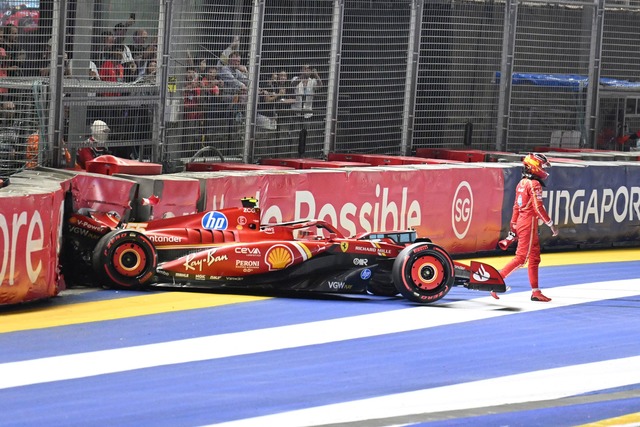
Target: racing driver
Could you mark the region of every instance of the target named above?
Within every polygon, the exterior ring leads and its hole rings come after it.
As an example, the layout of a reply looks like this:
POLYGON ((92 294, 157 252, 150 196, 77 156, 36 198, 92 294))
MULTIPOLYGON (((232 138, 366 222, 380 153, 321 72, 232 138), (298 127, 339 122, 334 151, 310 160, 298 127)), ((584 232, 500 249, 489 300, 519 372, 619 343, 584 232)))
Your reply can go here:
POLYGON ((558 230, 547 213, 542 201, 542 189, 545 180, 549 174, 544 170, 551 165, 544 154, 530 153, 523 158, 523 176, 516 188, 516 194, 510 226, 512 232, 516 234, 517 246, 514 258, 506 264, 500 272, 504 279, 516 269, 528 263, 528 273, 530 285, 532 289, 531 301, 548 302, 552 300, 541 293, 538 282, 538 270, 540 262, 540 246, 538 232, 538 224, 539 220, 551 228, 553 236, 558 236, 558 230))
POLYGON ((91 160, 92 160, 101 155, 111 154, 106 145, 110 130, 107 124, 101 120, 95 120, 91 126, 91 136, 86 141, 85 146, 79 148, 76 153, 76 169, 86 169, 86 163, 91 160))

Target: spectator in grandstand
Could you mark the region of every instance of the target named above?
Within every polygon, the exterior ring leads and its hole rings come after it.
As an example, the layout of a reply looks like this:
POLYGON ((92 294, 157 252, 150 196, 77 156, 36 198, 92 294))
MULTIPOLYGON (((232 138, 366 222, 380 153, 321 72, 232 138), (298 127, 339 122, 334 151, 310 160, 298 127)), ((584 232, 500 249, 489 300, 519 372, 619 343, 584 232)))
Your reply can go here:
MULTIPOLYGON (((247 86, 249 85, 248 72, 245 66, 241 64, 241 57, 238 51, 239 45, 239 37, 236 36, 230 46, 222 52, 218 64, 218 78, 224 82, 223 89, 223 95, 231 100, 227 123, 228 135, 231 138, 234 132, 237 121, 239 110, 243 104, 232 100, 241 98, 244 91, 246 94, 247 86)), ((243 110, 240 116, 244 114, 243 110)))
POLYGON ((244 85, 237 88, 234 94, 231 98, 231 108, 229 109, 228 130, 227 139, 235 144, 242 140, 241 133, 243 133, 246 116, 246 110, 248 98, 248 88, 244 85))
POLYGON ((260 126, 268 130, 275 130, 277 121, 277 110, 279 90, 278 73, 272 73, 271 77, 259 91, 259 96, 257 112, 258 112, 257 123, 260 126))
POLYGON ((205 134, 207 140, 217 139, 226 130, 225 126, 228 122, 228 118, 230 115, 230 107, 231 101, 230 97, 224 94, 224 82, 218 78, 217 71, 217 66, 209 62, 206 66, 206 74, 201 78, 202 88, 202 95, 204 99, 203 105, 205 125, 205 134))
POLYGON ((277 81, 275 84, 277 95, 277 100, 278 104, 276 109, 278 110, 278 117, 284 115, 284 111, 291 111, 291 104, 296 100, 292 97, 291 86, 291 82, 289 81, 288 74, 285 70, 281 70, 281 71, 277 73, 277 81))
MULTIPOLYGON (((202 58, 199 62, 198 67, 198 73, 201 80, 209 73, 209 65, 211 64, 211 60, 210 60, 206 58, 202 58)), ((217 67, 216 69, 216 75, 217 73, 217 67)))
POLYGON ((9 77, 20 77, 24 75, 24 68, 26 60, 26 51, 19 43, 19 28, 9 23, 5 28, 5 49, 7 57, 7 65, 6 70, 9 77))
MULTIPOLYGON (((34 60, 34 69, 37 75, 43 77, 47 77, 50 75, 51 65, 51 59, 52 39, 49 39, 38 59, 34 60)), ((71 76, 71 64, 66 51, 63 55, 64 76, 67 77, 71 76)))
MULTIPOLYGON (((105 59, 99 68, 99 77, 102 81, 114 83, 123 83, 124 79, 124 68, 121 62, 121 52, 119 46, 112 46, 110 51, 105 53, 105 59)), ((101 96, 120 96, 120 92, 108 92, 106 93, 102 93, 101 96)))
POLYGON ((138 77, 136 63, 133 57, 131 50, 128 45, 124 43, 127 33, 128 26, 132 25, 134 21, 130 19, 125 23, 117 23, 114 29, 114 45, 117 46, 121 53, 121 64, 123 65, 124 73, 124 79, 126 82, 130 82, 134 80, 138 77))
POLYGON ((201 84, 198 78, 197 71, 192 67, 187 67, 186 81, 184 91, 184 105, 185 119, 192 121, 201 119, 200 99, 201 95, 201 84))
POLYGON ((245 113, 248 97, 247 86, 242 86, 237 89, 235 94, 232 99, 232 104, 233 116, 238 124, 243 121, 245 113))
POLYGON ((114 41, 114 45, 120 45, 122 50, 122 57, 123 62, 133 61, 133 59, 130 48, 124 43, 124 41, 127 35, 128 29, 130 27, 135 23, 135 13, 131 13, 127 21, 116 24, 113 31, 114 41))
POLYGON ((292 79, 292 85, 294 89, 295 101, 292 106, 292 109, 305 119, 309 119, 313 117, 313 102, 316 88, 322 86, 322 82, 315 68, 311 69, 309 65, 303 65, 300 74, 292 79))
POLYGON ((232 42, 221 52, 217 66, 220 67, 227 65, 232 52, 239 52, 240 40, 239 36, 234 36, 232 42))
MULTIPOLYGON (((215 95, 219 95, 224 84, 222 80, 218 78, 217 66, 210 64, 206 64, 206 60, 204 65, 205 73, 203 74, 198 73, 201 77, 201 85, 204 90, 209 92, 215 95)), ((201 67, 202 70, 202 64, 201 67)))
POLYGON ((82 147, 78 148, 76 155, 76 169, 86 169, 86 163, 102 155, 111 154, 107 146, 107 142, 109 138, 110 129, 107 124, 107 123, 101 120, 95 120, 91 126, 91 136, 87 139, 82 147))
POLYGON ((148 44, 142 52, 140 59, 136 61, 137 75, 136 82, 142 79, 149 81, 149 79, 145 79, 146 74, 156 75, 157 71, 157 45, 153 44, 148 44), (151 73, 147 73, 146 69, 151 62, 155 66, 151 73))
POLYGON ((157 63, 158 56, 157 51, 157 44, 153 43, 151 43, 147 45, 145 50, 143 54, 143 63, 142 65, 143 71, 146 66, 146 64, 152 61, 157 63))
POLYGON ((298 141, 298 151, 300 155, 305 152, 307 142, 312 143, 317 143, 321 132, 321 120, 313 120, 313 106, 314 98, 317 88, 322 87, 322 82, 315 67, 313 69, 308 65, 302 65, 300 74, 292 79, 293 94, 295 99, 291 106, 297 123, 298 141))
POLYGON ((288 74, 285 70, 281 70, 278 74, 278 80, 277 85, 278 101, 280 105, 279 109, 291 110, 291 105, 295 102, 295 98, 292 95, 291 81, 289 79, 288 74))
POLYGON ((89 79, 92 80, 96 81, 100 80, 100 77, 98 68, 94 61, 89 61, 89 79))
POLYGON ((281 70, 278 74, 277 93, 277 102, 276 106, 277 112, 277 128, 278 140, 281 141, 284 146, 292 144, 294 140, 298 136, 294 136, 294 115, 291 107, 295 100, 293 96, 291 82, 289 79, 288 74, 285 70, 281 70))
MULTIPOLYGON (((124 81, 124 68, 121 62, 121 51, 118 46, 114 45, 109 52, 106 53, 105 60, 99 68, 99 78, 104 82, 110 83, 114 86, 120 86, 124 81)), ((100 117, 107 120, 113 128, 112 139, 122 135, 123 109, 117 106, 104 106, 101 110, 99 115, 92 117, 100 117)), ((114 90, 98 93, 97 96, 106 97, 120 97, 123 91, 114 89, 114 90)))
POLYGON ((145 52, 147 48, 147 42, 148 34, 146 30, 142 29, 139 29, 134 32, 133 37, 133 43, 130 47, 131 54, 135 63, 138 77, 142 76, 145 72, 144 68, 145 62, 145 52))
POLYGON ((95 63, 98 68, 100 68, 103 62, 111 58, 111 54, 112 48, 114 44, 114 36, 112 31, 103 31, 100 36, 100 40, 96 52, 92 53, 91 60, 95 63))
POLYGON ((188 65, 187 69, 186 80, 183 92, 183 116, 185 123, 185 133, 186 143, 190 144, 200 140, 202 136, 201 129, 201 122, 203 118, 201 102, 202 91, 196 68, 188 65))
POLYGON ((149 62, 144 68, 145 72, 138 81, 145 84, 153 84, 157 82, 157 62, 154 60, 149 62))
POLYGON ((238 89, 246 88, 249 84, 248 73, 246 67, 241 64, 241 59, 240 54, 236 51, 230 53, 226 66, 225 63, 218 67, 218 76, 224 83, 224 89, 231 95, 237 93, 238 89))

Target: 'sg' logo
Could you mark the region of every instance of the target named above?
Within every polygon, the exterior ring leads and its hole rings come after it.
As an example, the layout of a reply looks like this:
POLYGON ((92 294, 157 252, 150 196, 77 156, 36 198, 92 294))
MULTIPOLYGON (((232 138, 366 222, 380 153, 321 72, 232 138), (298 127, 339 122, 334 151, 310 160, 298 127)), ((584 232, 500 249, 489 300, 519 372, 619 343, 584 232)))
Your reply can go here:
POLYGON ((457 238, 462 239, 466 236, 471 224, 473 208, 473 196, 470 184, 466 181, 462 181, 457 188, 453 199, 452 210, 452 227, 457 238))

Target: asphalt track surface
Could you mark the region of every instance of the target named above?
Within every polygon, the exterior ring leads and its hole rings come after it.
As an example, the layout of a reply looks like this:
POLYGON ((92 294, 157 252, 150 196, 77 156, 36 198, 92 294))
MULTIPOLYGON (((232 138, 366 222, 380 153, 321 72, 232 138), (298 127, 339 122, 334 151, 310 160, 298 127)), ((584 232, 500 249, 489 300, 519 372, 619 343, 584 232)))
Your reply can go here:
MULTIPOLYGON (((0 426, 317 426, 321 425, 364 426, 424 425, 435 426, 585 426, 640 425, 640 249, 544 254, 539 278, 552 303, 530 302, 526 270, 518 270, 507 280, 512 289, 497 301, 483 293, 454 288, 444 299, 430 306, 417 306, 400 298, 358 297, 304 298, 173 292, 133 292, 93 289, 67 291, 50 301, 0 309, 0 426)), ((484 259, 499 268, 508 258, 484 259)))

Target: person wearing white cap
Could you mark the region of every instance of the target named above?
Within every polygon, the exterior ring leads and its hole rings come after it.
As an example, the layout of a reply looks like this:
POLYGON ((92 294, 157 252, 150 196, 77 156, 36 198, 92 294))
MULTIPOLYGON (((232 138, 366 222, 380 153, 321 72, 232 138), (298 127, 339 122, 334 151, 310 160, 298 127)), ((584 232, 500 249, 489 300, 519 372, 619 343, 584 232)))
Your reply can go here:
POLYGON ((110 129, 104 121, 100 120, 95 120, 91 126, 91 136, 86 141, 85 145, 77 150, 76 155, 76 168, 82 169, 86 169, 86 162, 94 159, 102 155, 110 154, 106 144, 109 135, 110 129))

